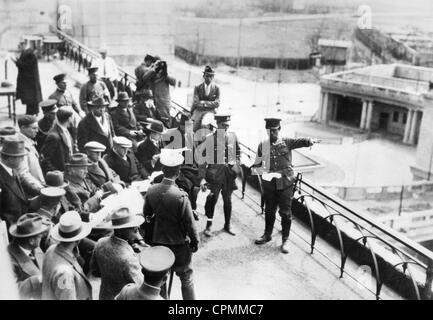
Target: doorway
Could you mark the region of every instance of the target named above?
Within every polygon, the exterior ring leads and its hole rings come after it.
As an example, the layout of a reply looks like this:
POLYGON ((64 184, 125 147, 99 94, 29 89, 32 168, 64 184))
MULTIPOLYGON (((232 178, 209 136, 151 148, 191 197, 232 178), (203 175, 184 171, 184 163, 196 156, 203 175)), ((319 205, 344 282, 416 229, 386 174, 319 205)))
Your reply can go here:
POLYGON ((380 112, 379 119, 379 129, 387 131, 388 127, 389 115, 389 113, 385 112, 380 112))

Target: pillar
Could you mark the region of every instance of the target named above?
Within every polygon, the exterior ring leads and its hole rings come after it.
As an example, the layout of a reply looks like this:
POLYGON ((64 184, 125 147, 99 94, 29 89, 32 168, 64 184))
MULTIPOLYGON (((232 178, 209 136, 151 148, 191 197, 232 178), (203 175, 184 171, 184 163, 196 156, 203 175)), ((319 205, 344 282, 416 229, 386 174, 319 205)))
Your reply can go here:
POLYGON ((408 137, 408 142, 406 143, 413 145, 415 142, 415 134, 417 130, 416 131, 416 127, 418 116, 418 112, 414 110, 413 109, 413 114, 412 118, 411 125, 408 137))
POLYGON ((320 96, 319 107, 317 113, 317 121, 320 122, 321 122, 322 118, 322 109, 324 101, 324 93, 325 92, 321 91, 320 96))
POLYGON ((409 109, 408 111, 406 125, 405 124, 405 129, 403 139, 403 143, 408 143, 409 139, 410 131, 412 123, 413 114, 413 110, 409 109))
POLYGON ((324 96, 323 96, 321 112, 322 122, 327 123, 328 117, 327 115, 328 111, 329 100, 330 96, 328 92, 324 92, 324 96))
POLYGON ((367 113, 365 123, 365 128, 366 130, 370 130, 371 128, 371 123, 373 111, 373 101, 367 101, 367 113))
POLYGON ((364 100, 362 100, 362 110, 360 124, 360 129, 365 129, 366 116, 367 116, 368 101, 364 100))

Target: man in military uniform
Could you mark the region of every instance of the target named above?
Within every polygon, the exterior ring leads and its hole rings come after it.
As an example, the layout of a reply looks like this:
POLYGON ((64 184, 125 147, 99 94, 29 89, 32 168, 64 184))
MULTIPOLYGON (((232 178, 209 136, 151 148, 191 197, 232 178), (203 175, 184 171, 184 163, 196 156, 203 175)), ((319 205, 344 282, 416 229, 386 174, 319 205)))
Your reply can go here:
POLYGON ((58 88, 49 96, 49 98, 57 101, 57 107, 66 106, 71 106, 74 110, 81 118, 85 116, 85 114, 80 107, 76 102, 71 93, 67 88, 66 74, 62 73, 55 76, 53 78, 58 88))
POLYGON ((42 147, 49 132, 53 125, 56 115, 58 109, 56 104, 56 100, 52 99, 42 101, 39 105, 43 112, 43 118, 38 121, 38 127, 39 129, 35 139, 37 143, 37 149, 40 153, 42 147))
POLYGON ((88 67, 89 81, 82 86, 80 90, 79 101, 81 109, 87 114, 89 112, 88 107, 88 102, 96 100, 96 98, 102 98, 107 101, 110 105, 111 101, 110 93, 105 83, 99 80, 97 75, 98 67, 88 67))
POLYGON ((214 148, 214 161, 209 164, 205 163, 199 166, 200 177, 202 178, 201 185, 204 186, 207 181, 210 191, 205 204, 205 213, 207 217, 207 222, 204 234, 209 237, 211 236, 211 228, 216 204, 221 192, 224 204, 224 213, 225 221, 224 230, 228 233, 232 235, 236 234, 230 224, 232 209, 231 194, 237 188, 235 183, 236 173, 233 169, 233 166, 240 161, 240 148, 236 134, 228 131, 230 123, 230 115, 221 114, 215 116, 218 128, 213 135, 207 137, 201 146, 210 145, 214 148))
POLYGON ((269 138, 259 144, 256 159, 253 166, 258 174, 262 175, 263 187, 265 203, 265 229, 264 234, 254 242, 259 245, 269 242, 272 238, 272 234, 277 206, 280 208, 279 213, 281 217, 282 233, 282 242, 281 251, 288 254, 288 240, 291 226, 292 218, 291 206, 294 189, 295 178, 292 163, 292 155, 291 150, 304 147, 309 147, 318 141, 307 138, 294 139, 288 138, 280 138, 279 133, 281 129, 281 118, 265 118, 269 138))
POLYGON ((184 157, 176 150, 162 149, 160 159, 164 176, 162 182, 149 187, 146 197, 143 212, 143 214, 148 221, 153 219, 154 223, 153 232, 150 237, 152 245, 160 245, 165 246, 172 250, 175 256, 175 261, 173 267, 174 271, 181 281, 182 295, 184 300, 195 300, 195 294, 193 280, 193 271, 191 267, 192 253, 198 250, 199 237, 193 216, 190 202, 186 193, 182 191, 176 186, 175 181, 179 174, 180 167, 184 161, 184 157))

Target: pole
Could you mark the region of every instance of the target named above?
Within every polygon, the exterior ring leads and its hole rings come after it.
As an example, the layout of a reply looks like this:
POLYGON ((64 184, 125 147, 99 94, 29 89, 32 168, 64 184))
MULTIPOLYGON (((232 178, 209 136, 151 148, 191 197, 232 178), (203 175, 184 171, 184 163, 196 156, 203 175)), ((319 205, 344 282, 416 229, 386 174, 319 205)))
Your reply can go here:
POLYGON ((399 207, 398 216, 401 216, 401 212, 403 199, 404 189, 404 185, 402 185, 400 195, 400 200, 399 207))
POLYGON ((432 143, 432 148, 430 157, 429 168, 427 181, 429 181, 431 176, 432 165, 433 157, 433 145, 432 143))
POLYGON ((239 21, 238 39, 237 57, 237 61, 236 68, 238 69, 240 65, 240 55, 241 39, 242 23, 242 19, 240 16, 239 21))
POLYGON ((196 64, 200 64, 198 63, 199 49, 199 30, 197 30, 196 48, 196 56, 195 60, 196 64))

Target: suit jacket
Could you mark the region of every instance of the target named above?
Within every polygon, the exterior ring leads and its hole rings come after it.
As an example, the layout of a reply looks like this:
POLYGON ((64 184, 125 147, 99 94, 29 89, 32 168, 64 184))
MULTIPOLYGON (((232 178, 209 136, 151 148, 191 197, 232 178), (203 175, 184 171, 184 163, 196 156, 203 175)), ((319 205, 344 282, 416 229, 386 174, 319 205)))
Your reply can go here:
POLYGON ((139 102, 134 105, 133 110, 137 121, 143 122, 147 121, 147 117, 148 118, 156 119, 159 118, 159 114, 155 108, 148 108, 145 102, 139 102))
POLYGON ((0 187, 1 191, 0 196, 0 217, 4 220, 10 225, 16 222, 19 217, 23 214, 28 212, 29 203, 26 197, 23 189, 18 177, 18 173, 14 171, 16 175, 15 178, 9 175, 9 174, 1 164, 0 166, 0 187))
POLYGON ((143 282, 141 286, 130 283, 125 286, 121 291, 115 298, 115 300, 164 300, 160 294, 161 288, 155 287, 150 285, 145 282, 143 282))
POLYGON ((112 170, 113 169, 117 173, 122 181, 129 184, 133 181, 145 179, 147 175, 141 164, 137 160, 133 152, 130 149, 127 154, 127 160, 123 159, 113 151, 111 151, 106 155, 103 158, 112 170))
POLYGON ((143 281, 143 275, 141 271, 141 266, 138 257, 130 245, 124 240, 117 237, 114 234, 109 237, 105 237, 98 240, 94 249, 90 264, 90 267, 94 275, 101 277, 101 284, 99 298, 101 300, 113 300, 115 296, 119 293, 126 284, 131 283, 141 284, 143 281))
POLYGON ((185 244, 188 236, 192 243, 199 243, 199 236, 192 213, 191 204, 187 194, 176 186, 175 182, 164 178, 161 183, 153 185, 149 188, 146 195, 143 213, 145 217, 155 215, 154 220, 153 234, 151 238, 153 243, 168 245, 180 245, 185 244))
POLYGON ((82 184, 79 184, 68 180, 68 176, 66 174, 65 180, 69 181, 69 185, 64 188, 66 192, 65 196, 70 205, 78 212, 96 212, 99 208, 100 200, 95 194, 98 189, 91 181, 84 180, 82 184))
POLYGON ((33 262, 30 258, 18 245, 14 240, 8 245, 7 249, 10 256, 13 268, 18 284, 19 293, 22 299, 35 299, 40 300, 42 296, 42 284, 40 280, 42 275, 41 271, 44 255, 40 248, 35 248, 34 253, 38 266, 33 262))
POLYGON ((219 107, 220 101, 220 88, 215 84, 211 82, 209 95, 206 95, 204 82, 194 88, 193 103, 191 110, 191 114, 195 109, 202 110, 209 109, 213 110, 219 107), (206 103, 200 103, 200 101, 206 101, 206 103))
POLYGON ((42 273, 42 300, 92 300, 92 289, 90 281, 88 280, 76 258, 65 251, 61 244, 57 244, 50 247, 47 251, 43 260, 42 273))
POLYGON ((85 153, 85 149, 84 146, 87 142, 94 141, 98 142, 107 147, 106 152, 112 148, 113 144, 114 130, 110 115, 107 113, 105 113, 105 121, 108 121, 109 125, 109 130, 108 135, 105 134, 95 118, 91 112, 82 119, 78 126, 77 139, 78 144, 78 148, 80 152, 85 153))
POLYGON ((99 188, 101 188, 103 184, 109 181, 116 183, 120 183, 121 181, 119 175, 112 169, 108 165, 104 159, 100 159, 97 163, 93 163, 88 169, 87 179, 91 181, 93 184, 99 188))
POLYGON ((149 136, 137 147, 137 158, 141 165, 143 166, 149 176, 153 171, 161 171, 161 166, 159 160, 158 160, 153 167, 152 162, 152 157, 157 154, 161 153, 162 144, 159 142, 157 147, 152 141, 149 136))
POLYGON ((132 107, 129 107, 125 110, 117 106, 114 111, 111 113, 112 121, 114 129, 115 134, 119 136, 123 136, 129 139, 135 139, 130 134, 130 130, 136 130, 141 131, 142 129, 141 125, 137 121, 132 107))
MULTIPOLYGON (((57 123, 50 131, 46 138, 41 150, 42 161, 41 162, 42 169, 45 174, 49 171, 57 170, 64 171, 65 169, 65 164, 68 163, 72 152, 69 148, 67 142, 69 138, 63 131, 57 123)), ((73 146, 73 141, 71 141, 71 146, 73 146)))

